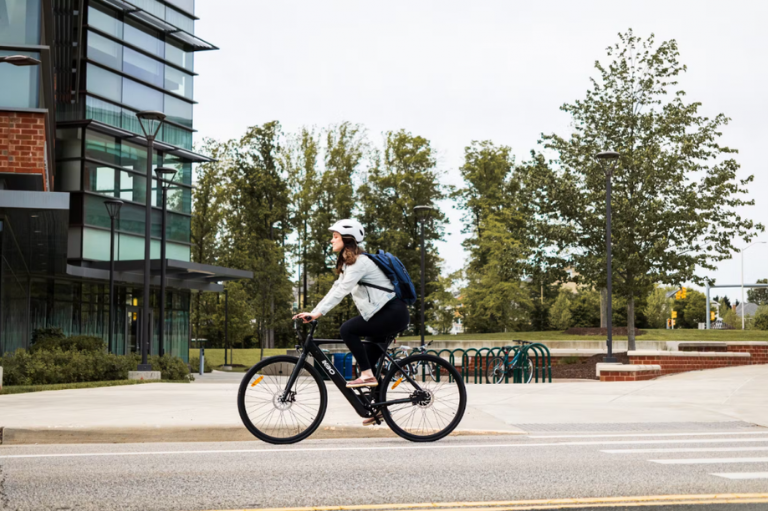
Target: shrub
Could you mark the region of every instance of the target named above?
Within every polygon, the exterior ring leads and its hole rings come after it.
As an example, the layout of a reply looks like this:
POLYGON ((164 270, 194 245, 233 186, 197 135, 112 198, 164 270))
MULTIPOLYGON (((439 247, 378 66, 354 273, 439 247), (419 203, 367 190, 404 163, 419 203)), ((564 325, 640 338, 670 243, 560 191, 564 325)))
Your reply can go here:
POLYGON ((750 326, 751 329, 760 330, 768 330, 768 305, 761 305, 757 310, 754 315, 751 319, 750 326))
POLYGON ((66 337, 61 328, 55 327, 51 328, 39 328, 34 330, 32 336, 31 343, 34 345, 39 341, 44 338, 60 338, 62 339, 66 337))
POLYGON ((161 356, 152 355, 148 360, 154 371, 161 371, 161 375, 163 380, 184 381, 194 381, 194 376, 190 374, 190 370, 186 363, 179 357, 165 355, 161 356))
MULTIPOLYGON (((57 347, 50 349, 41 349, 29 352, 20 349, 13 353, 0 357, 0 364, 4 369, 4 384, 9 385, 33 385, 122 380, 127 379, 129 371, 135 371, 140 361, 138 354, 124 355, 115 355, 102 350, 92 351, 74 349, 65 351, 57 347)), ((164 379, 181 381, 190 380, 188 368, 179 357, 159 357, 153 356, 150 361, 155 369, 162 371, 164 379)))
MULTIPOLYGON (((199 357, 190 357, 189 368, 191 372, 195 373, 199 372, 199 368, 200 364, 199 357)), ((209 363, 209 359, 206 357, 204 360, 204 373, 208 373, 212 372, 212 367, 209 363)))
POLYGON ((104 351, 106 348, 106 344, 101 338, 93 336, 79 336, 63 337, 52 335, 53 336, 39 337, 32 345, 29 352, 48 351, 59 349, 66 352, 72 350, 93 352, 98 351, 104 351))

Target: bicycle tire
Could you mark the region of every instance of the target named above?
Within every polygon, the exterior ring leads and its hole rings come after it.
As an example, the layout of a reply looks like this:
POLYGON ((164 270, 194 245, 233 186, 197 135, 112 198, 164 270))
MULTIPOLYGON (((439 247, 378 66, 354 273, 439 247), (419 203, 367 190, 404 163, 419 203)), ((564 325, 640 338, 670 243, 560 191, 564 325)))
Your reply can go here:
POLYGON ((503 357, 496 356, 490 359, 487 359, 486 366, 486 384, 497 384, 504 383, 506 374, 506 365, 503 357))
MULTIPOLYGON (((439 440, 452 432, 458 425, 462 419, 466 408, 467 396, 465 385, 457 369, 443 359, 432 355, 419 354, 406 357, 402 362, 411 367, 419 363, 430 363, 447 373, 445 377, 441 374, 441 381, 418 381, 419 386, 429 394, 428 398, 418 403, 408 403, 382 407, 381 409, 384 420, 398 436, 413 442, 427 442, 439 440), (440 411, 436 405, 441 405, 440 411)), ((378 399, 382 402, 389 400, 403 399, 413 396, 417 390, 410 381, 404 378, 400 369, 394 365, 381 382, 378 399)))
POLYGON ((267 358, 253 366, 245 375, 240 385, 237 400, 239 413, 245 427, 255 436, 263 441, 274 444, 289 444, 298 442, 310 436, 322 422, 327 408, 327 390, 320 374, 315 368, 305 362, 294 385, 294 394, 290 403, 280 403, 277 398, 285 388, 287 381, 298 361, 297 357, 282 355, 267 358), (296 400, 299 394, 303 395, 301 404, 296 400))

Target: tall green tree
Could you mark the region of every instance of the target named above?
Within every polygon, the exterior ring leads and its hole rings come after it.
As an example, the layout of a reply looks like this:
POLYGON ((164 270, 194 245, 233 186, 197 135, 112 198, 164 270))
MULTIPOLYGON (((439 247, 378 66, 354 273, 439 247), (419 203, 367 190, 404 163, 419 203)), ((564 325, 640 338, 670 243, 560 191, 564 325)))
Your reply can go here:
POLYGON ((634 349, 635 301, 651 291, 656 282, 671 285, 687 282, 704 283, 700 270, 714 270, 717 262, 732 256, 734 239, 750 240, 764 227, 736 214, 736 208, 755 203, 742 198, 754 176, 737 179, 738 164, 734 157, 737 151, 720 143, 721 130, 730 121, 723 113, 710 118, 700 114, 701 103, 687 101, 677 79, 687 69, 680 61, 677 43, 673 40, 657 43, 652 35, 644 41, 630 30, 619 35, 619 42, 607 49, 608 63, 595 62, 598 75, 584 99, 563 105, 561 109, 572 117, 573 132, 568 136, 544 135, 542 141, 544 147, 555 154, 543 193, 546 197, 544 213, 550 223, 564 228, 556 241, 562 249, 570 248, 569 263, 576 268, 584 282, 599 288, 605 286, 605 174, 593 155, 605 149, 615 150, 621 154, 613 175, 613 291, 626 299, 630 349, 634 349))
POLYGON ((467 284, 463 292, 464 327, 471 332, 489 332, 519 329, 526 320, 531 304, 530 297, 522 282, 528 266, 529 250, 526 218, 522 210, 520 181, 513 176, 514 160, 509 147, 496 145, 489 141, 474 142, 465 149, 465 163, 460 169, 465 185, 454 192, 453 197, 457 199, 457 207, 464 212, 464 231, 468 236, 463 243, 469 252, 469 260, 465 273, 467 284))
POLYGON ((658 329, 666 328, 666 320, 671 317, 670 313, 672 309, 673 300, 666 295, 675 288, 671 287, 667 287, 656 285, 649 296, 644 311, 650 327, 658 329))
MULTIPOLYGON (((750 303, 754 303, 760 305, 768 305, 768 288, 754 288, 747 291, 748 301, 750 303)), ((758 284, 768 284, 768 279, 759 279, 755 282, 758 284)))
MULTIPOLYGON (((446 218, 438 206, 438 202, 446 198, 447 188, 440 183, 441 173, 437 170, 434 151, 429 141, 423 137, 401 130, 386 133, 384 149, 379 153, 373 156, 367 179, 359 188, 357 197, 361 212, 358 218, 366 229, 366 246, 368 251, 385 250, 392 253, 402 260, 418 289, 421 275, 420 256, 420 228, 414 210, 416 205, 428 205, 434 208, 431 218, 424 226, 425 248, 425 274, 427 286, 426 295, 431 293, 438 278, 440 261, 434 243, 442 238, 446 218)), ((420 303, 411 308, 413 330, 419 331, 418 313, 420 303)), ((425 306, 429 308, 430 302, 425 299, 425 306)))
POLYGON ((288 183, 279 165, 278 155, 282 136, 279 123, 275 121, 249 128, 234 149, 234 162, 228 169, 228 194, 231 209, 226 222, 226 247, 228 263, 234 267, 253 271, 255 277, 246 285, 246 291, 251 298, 251 306, 256 320, 254 326, 264 348, 276 347, 277 332, 281 331, 286 342, 289 334, 292 294, 292 288, 286 256, 286 240, 291 228, 288 209, 289 195, 288 183))
MULTIPOLYGON (((227 142, 221 143, 211 139, 205 139, 201 151, 211 157, 213 161, 200 164, 196 168, 195 186, 192 192, 191 246, 191 257, 194 262, 213 265, 219 264, 222 257, 222 227, 228 206, 224 177, 231 158, 231 145, 227 142)), ((216 298, 213 293, 198 292, 193 296, 192 321, 194 338, 210 338, 217 331, 216 298)))

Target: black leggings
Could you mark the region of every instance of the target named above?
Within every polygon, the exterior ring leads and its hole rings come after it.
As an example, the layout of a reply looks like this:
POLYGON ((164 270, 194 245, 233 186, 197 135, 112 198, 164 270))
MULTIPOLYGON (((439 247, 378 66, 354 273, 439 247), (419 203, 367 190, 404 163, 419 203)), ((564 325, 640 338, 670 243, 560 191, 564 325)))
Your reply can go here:
MULTIPOLYGON (((402 300, 395 298, 390 301, 366 322, 360 315, 347 321, 341 326, 340 333, 343 340, 357 361, 361 371, 372 369, 372 364, 377 362, 382 353, 380 348, 372 344, 363 344, 360 337, 367 337, 367 340, 383 344, 387 337, 405 330, 409 324, 410 318, 407 305, 402 300)), ((386 345, 381 347, 386 349, 386 345)))

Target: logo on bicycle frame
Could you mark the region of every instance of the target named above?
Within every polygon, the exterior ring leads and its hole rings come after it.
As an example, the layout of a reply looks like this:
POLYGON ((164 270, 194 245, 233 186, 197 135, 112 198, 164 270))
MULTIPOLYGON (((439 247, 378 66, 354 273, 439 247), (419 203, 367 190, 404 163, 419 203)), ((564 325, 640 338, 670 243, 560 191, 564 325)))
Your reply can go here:
POLYGON ((337 373, 336 372, 329 363, 328 361, 324 360, 323 359, 322 364, 330 375, 334 375, 337 373))

